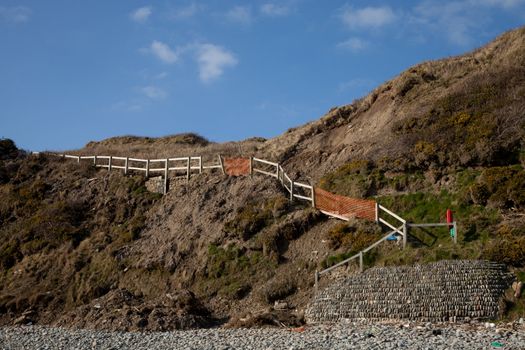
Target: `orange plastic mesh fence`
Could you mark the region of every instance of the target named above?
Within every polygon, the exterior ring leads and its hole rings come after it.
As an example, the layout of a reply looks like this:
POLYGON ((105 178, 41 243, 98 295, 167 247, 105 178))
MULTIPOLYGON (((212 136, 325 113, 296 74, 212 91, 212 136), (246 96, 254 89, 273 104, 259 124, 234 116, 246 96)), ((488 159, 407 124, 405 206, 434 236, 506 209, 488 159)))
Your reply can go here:
POLYGON ((319 188, 314 188, 315 194, 315 205, 317 209, 332 213, 349 218, 354 217, 368 219, 374 221, 375 219, 376 202, 372 200, 356 199, 334 194, 319 188))
POLYGON ((228 175, 233 176, 250 175, 250 158, 225 158, 223 162, 225 173, 228 175))

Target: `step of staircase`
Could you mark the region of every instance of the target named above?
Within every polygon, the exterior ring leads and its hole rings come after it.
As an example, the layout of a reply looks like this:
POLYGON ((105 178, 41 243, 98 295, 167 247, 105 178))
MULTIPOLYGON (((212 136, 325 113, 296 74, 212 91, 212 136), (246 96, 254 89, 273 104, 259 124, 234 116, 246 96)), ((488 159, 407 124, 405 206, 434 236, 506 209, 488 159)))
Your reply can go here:
POLYGON ((423 265, 371 268, 362 273, 349 276, 335 281, 326 288, 317 292, 306 311, 306 318, 309 323, 336 321, 343 319, 354 321, 371 321, 406 320, 426 322, 454 321, 463 321, 469 319, 483 320, 496 318, 500 310, 500 301, 505 291, 510 285, 514 277, 503 264, 478 260, 459 260, 455 261, 443 261, 423 265))

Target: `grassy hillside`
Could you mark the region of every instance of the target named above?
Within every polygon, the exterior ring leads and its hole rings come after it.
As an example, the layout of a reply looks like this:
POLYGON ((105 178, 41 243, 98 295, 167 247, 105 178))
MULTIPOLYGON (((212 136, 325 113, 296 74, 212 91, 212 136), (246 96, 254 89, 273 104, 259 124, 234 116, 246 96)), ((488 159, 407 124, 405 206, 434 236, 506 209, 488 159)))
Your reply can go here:
MULTIPOLYGON (((333 264, 369 245, 383 233, 377 225, 357 220, 346 224, 328 218, 300 203, 288 203, 286 193, 272 178, 227 177, 217 172, 193 176, 188 183, 172 178, 169 194, 163 196, 146 191, 144 177, 97 169, 88 164, 42 156, 31 156, 17 149, 12 140, 0 140, 0 324, 30 322, 113 329, 165 329, 195 327, 227 322, 233 325, 300 323, 303 309, 313 293, 313 271, 333 264), (289 305, 285 311, 273 310, 274 302, 284 300, 289 305)), ((75 153, 152 157, 203 155, 206 163, 216 161, 218 155, 253 155, 281 162, 293 179, 314 182, 328 191, 355 197, 374 198, 411 222, 443 222, 446 208, 452 209, 459 224, 459 244, 453 245, 446 229, 412 229, 408 249, 402 250, 392 242, 365 256, 366 265, 399 264, 461 258, 484 258, 505 262, 525 280, 525 28, 520 28, 467 55, 417 65, 378 87, 366 97, 346 106, 334 107, 324 117, 269 140, 257 138, 218 145, 194 134, 174 135, 158 139, 127 136, 90 143, 75 153)), ((509 316, 523 315, 524 301, 509 299, 509 316)))

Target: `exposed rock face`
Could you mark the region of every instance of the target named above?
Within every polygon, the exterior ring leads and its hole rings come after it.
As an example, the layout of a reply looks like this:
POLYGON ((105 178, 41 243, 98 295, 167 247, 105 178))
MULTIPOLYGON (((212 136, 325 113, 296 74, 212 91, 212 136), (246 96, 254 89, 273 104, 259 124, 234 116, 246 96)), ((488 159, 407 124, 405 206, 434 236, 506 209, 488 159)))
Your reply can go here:
POLYGON ((449 321, 461 321, 471 319, 489 319, 498 317, 500 298, 513 280, 512 274, 508 273, 504 265, 486 261, 472 260, 461 260, 457 261, 443 261, 425 265, 373 268, 359 274, 347 277, 333 283, 326 289, 319 291, 307 309, 306 320, 311 323, 344 319, 360 321, 409 320, 426 322, 449 321))

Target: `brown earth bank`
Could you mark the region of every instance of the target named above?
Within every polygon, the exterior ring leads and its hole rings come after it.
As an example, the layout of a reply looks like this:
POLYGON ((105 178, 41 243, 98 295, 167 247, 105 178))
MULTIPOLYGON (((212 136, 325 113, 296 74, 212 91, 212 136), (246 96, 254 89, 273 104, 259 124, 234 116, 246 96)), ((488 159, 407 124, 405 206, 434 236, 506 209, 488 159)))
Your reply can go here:
MULTIPOLYGON (((191 177, 190 181, 170 178, 170 190, 165 196, 146 191, 144 177, 98 170, 87 164, 45 156, 32 156, 18 149, 11 140, 0 141, 0 324, 34 323, 115 329, 167 329, 227 325, 276 324, 298 325, 302 322, 304 310, 313 293, 313 271, 335 264, 370 244, 382 231, 377 225, 357 220, 345 224, 325 217, 303 203, 289 202, 286 193, 275 180, 263 177, 228 177, 215 170, 191 177)), ((445 209, 452 208, 459 223, 459 243, 453 246, 445 230, 413 230, 409 248, 402 250, 395 244, 385 244, 364 258, 368 266, 408 264, 446 259, 483 258, 506 263, 520 280, 525 278, 525 30, 521 27, 466 55, 416 65, 348 106, 335 107, 318 120, 290 130, 273 139, 254 138, 239 142, 213 143, 194 133, 158 138, 124 136, 91 143, 70 153, 159 158, 202 154, 205 163, 215 162, 218 154, 229 156, 255 156, 279 162, 293 179, 316 184, 322 188, 343 195, 375 199, 412 222, 442 222, 445 209)), ((508 295, 507 318, 523 317, 525 300, 508 295)))

